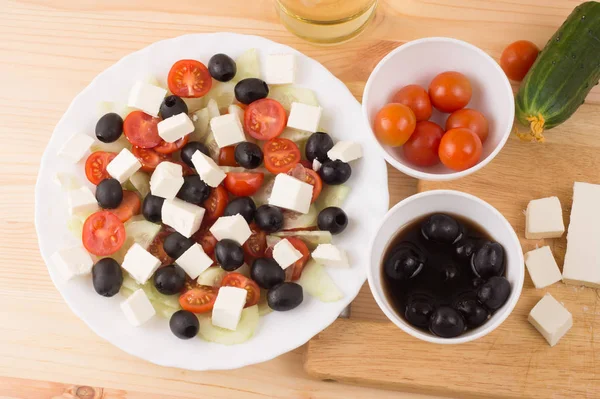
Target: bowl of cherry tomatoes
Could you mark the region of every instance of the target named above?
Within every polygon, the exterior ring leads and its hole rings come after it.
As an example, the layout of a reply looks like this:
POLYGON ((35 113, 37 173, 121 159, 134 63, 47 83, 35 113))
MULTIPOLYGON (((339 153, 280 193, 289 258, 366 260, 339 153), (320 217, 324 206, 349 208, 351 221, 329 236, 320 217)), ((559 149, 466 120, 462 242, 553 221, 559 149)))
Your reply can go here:
POLYGON ((398 170, 416 178, 426 180, 452 180, 471 174, 482 168, 494 158, 503 147, 511 133, 514 119, 514 98, 511 86, 504 72, 494 59, 480 49, 466 42, 449 38, 434 37, 416 40, 398 47, 382 59, 370 75, 364 91, 362 108, 372 133, 386 160, 398 170))

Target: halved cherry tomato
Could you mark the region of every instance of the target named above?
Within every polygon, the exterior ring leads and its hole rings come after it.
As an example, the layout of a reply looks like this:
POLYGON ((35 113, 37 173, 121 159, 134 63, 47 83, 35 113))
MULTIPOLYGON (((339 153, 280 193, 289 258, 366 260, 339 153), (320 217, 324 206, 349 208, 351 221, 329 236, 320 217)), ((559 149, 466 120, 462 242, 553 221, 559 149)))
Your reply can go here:
POLYGON ((136 156, 142 165, 141 170, 147 172, 153 172, 160 163, 164 161, 172 161, 172 156, 168 154, 162 154, 158 153, 153 149, 149 149, 143 148, 136 146, 132 146, 132 152, 134 156, 136 156))
POLYGON ((482 151, 482 144, 477 134, 466 128, 458 128, 447 131, 442 138, 439 149, 439 157, 443 164, 449 168, 458 171, 462 171, 468 169, 477 164, 481 157, 482 151))
POLYGON ((313 192, 312 196, 311 203, 314 203, 320 194, 322 190, 322 180, 317 172, 298 163, 293 169, 287 172, 287 174, 292 176, 313 186, 313 192))
POLYGON ((501 55, 500 64, 508 78, 515 81, 522 81, 538 57, 540 50, 534 43, 525 40, 521 40, 508 45, 501 55))
POLYGON ((112 254, 119 250, 123 244, 126 237, 125 228, 122 222, 112 213, 108 211, 99 211, 89 216, 84 223, 82 234, 82 242, 87 251, 98 256, 107 256, 112 254))
POLYGON ((197 243, 201 245, 205 253, 210 256, 214 253, 215 247, 217 243, 217 240, 208 229, 202 229, 192 235, 192 239, 197 243))
POLYGON ((269 140, 281 135, 287 124, 287 116, 285 110, 281 104, 274 99, 265 98, 249 104, 244 113, 244 128, 247 133, 254 138, 260 140, 269 140))
MULTIPOLYGON (((291 273, 290 277, 291 281, 297 281, 301 276, 302 272, 304 268, 308 262, 310 256, 310 252, 308 248, 304 242, 300 239, 296 237, 288 237, 287 239, 296 249, 302 253, 302 258, 297 261, 291 266, 286 269, 286 272, 291 269, 291 273)), ((287 277, 288 273, 286 273, 286 275, 287 277)))
POLYGON ((457 128, 467 128, 477 134, 483 143, 486 141, 489 131, 489 123, 483 114, 473 109, 466 108, 454 112, 449 116, 446 122, 446 131, 457 128))
POLYGON ((266 143, 263 148, 264 156, 264 163, 267 170, 274 174, 281 173, 286 173, 294 167, 301 159, 301 154, 297 145, 291 140, 283 138, 274 138, 266 143))
POLYGON ((189 141, 189 134, 171 143, 169 143, 163 140, 157 146, 152 149, 161 154, 171 154, 179 150, 185 146, 189 141))
POLYGON ((110 176, 106 170, 107 166, 118 154, 110 152, 96 151, 91 154, 87 159, 85 163, 85 173, 88 180, 95 185, 97 185, 103 180, 110 177, 110 176))
POLYGON ((182 175, 185 176, 196 175, 197 173, 190 167, 185 163, 181 161, 170 161, 177 164, 178 164, 182 166, 182 175))
POLYGON ((150 245, 147 250, 154 256, 161 261, 161 266, 169 265, 173 263, 174 259, 167 255, 163 248, 165 238, 170 235, 174 230, 167 228, 163 228, 157 235, 154 239, 150 245))
POLYGON ((241 288, 247 290, 247 295, 245 307, 249 307, 254 305, 259 302, 260 296, 260 289, 256 282, 250 279, 239 273, 234 272, 226 275, 221 282, 221 286, 231 286, 241 288))
POLYGON ((407 105, 396 103, 391 103, 384 106, 376 115, 374 123, 374 132, 378 140, 385 145, 395 147, 403 145, 410 137, 413 133, 416 125, 416 118, 414 113, 407 105))
POLYGON ((222 186, 217 186, 219 187, 213 188, 208 198, 204 201, 203 206, 205 210, 204 220, 208 220, 209 222, 213 222, 223 215, 226 207, 229 201, 227 190, 222 186))
POLYGON ((139 197, 135 192, 127 190, 123 190, 123 199, 121 203, 117 208, 107 210, 116 215, 122 222, 126 222, 128 220, 133 216, 139 214, 141 209, 141 201, 139 197))
POLYGON ((219 290, 213 287, 196 284, 179 296, 179 303, 183 309, 195 313, 205 313, 212 310, 219 290))
POLYGON ((250 266, 252 262, 255 258, 263 257, 267 246, 266 243, 266 233, 258 228, 258 227, 255 223, 251 223, 250 228, 252 233, 248 240, 243 244, 243 248, 245 257, 245 262, 250 266))
POLYGON ((172 94, 185 98, 196 98, 201 97, 208 93, 212 86, 212 78, 208 70, 204 64, 195 60, 184 59, 176 62, 171 68, 168 75, 168 87, 172 94))
POLYGON ((240 166, 235 159, 235 146, 234 145, 221 148, 219 152, 218 165, 223 166, 228 166, 235 167, 240 166))
POLYGON ((299 163, 300 164, 306 168, 311 169, 312 169, 312 163, 309 161, 305 159, 301 159, 299 163))
POLYGON ((228 172, 224 181, 224 185, 228 192, 236 196, 250 196, 256 193, 260 188, 264 180, 264 173, 256 172, 228 172))
POLYGON ((162 139, 159 135, 157 126, 161 119, 153 117, 141 111, 133 111, 128 114, 124 121, 123 128, 124 135, 131 144, 143 148, 151 148, 155 147, 161 143, 162 139))
POLYGON ((431 166, 439 163, 439 159, 438 150, 444 131, 440 126, 433 122, 429 121, 422 121, 417 123, 414 132, 406 143, 402 147, 404 155, 409 162, 419 166, 431 166))
POLYGON ((448 71, 440 74, 435 77, 430 84, 429 89, 429 95, 433 106, 441 112, 450 113, 463 108, 470 102, 472 95, 472 88, 469 79, 461 73, 453 71, 448 71))
POLYGON ((409 107, 414 113, 417 121, 426 121, 431 117, 432 111, 432 105, 427 91, 422 87, 418 85, 408 85, 399 90, 392 98, 390 102, 403 104, 409 107))

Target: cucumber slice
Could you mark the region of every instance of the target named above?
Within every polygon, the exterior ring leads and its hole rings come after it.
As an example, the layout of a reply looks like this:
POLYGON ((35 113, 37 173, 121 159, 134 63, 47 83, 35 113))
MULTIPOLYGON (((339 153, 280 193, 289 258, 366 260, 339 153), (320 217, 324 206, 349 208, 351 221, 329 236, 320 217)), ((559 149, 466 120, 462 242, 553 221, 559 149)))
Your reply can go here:
POLYGON ((237 105, 233 104, 230 104, 228 108, 228 113, 231 114, 236 115, 242 124, 243 124, 244 116, 244 110, 237 105))
POLYGON ((148 297, 153 303, 157 303, 162 305, 176 310, 180 309, 179 299, 179 295, 165 295, 160 293, 155 287, 152 280, 150 280, 142 286, 142 288, 148 297))
POLYGON ((199 275, 197 279, 197 284, 211 286, 215 287, 219 287, 223 277, 228 273, 220 267, 216 267, 210 267, 199 275))
POLYGON ((286 128, 283 132, 279 137, 288 139, 296 143, 302 143, 308 140, 308 138, 314 133, 302 131, 290 128, 286 128))
POLYGON ((165 318, 169 319, 173 314, 181 308, 177 302, 177 308, 165 302, 160 298, 165 296, 159 293, 157 294, 162 297, 157 297, 155 295, 151 290, 146 287, 148 284, 141 286, 136 283, 128 274, 125 274, 122 286, 119 293, 127 298, 136 291, 141 288, 143 289, 154 308, 157 314, 165 318))
POLYGON ((131 290, 123 286, 122 286, 119 292, 122 295, 126 298, 127 298, 133 294, 134 290, 131 290))
POLYGON ((86 219, 79 215, 73 215, 67 220, 67 224, 66 225, 69 232, 76 238, 81 239, 82 235, 83 225, 86 219))
POLYGON ((135 281, 128 273, 124 273, 122 286, 121 288, 121 292, 123 289, 127 289, 133 292, 141 288, 142 286, 135 281))
POLYGON ((114 259, 120 264, 122 263, 125 255, 131 246, 135 243, 137 243, 145 249, 147 249, 162 227, 158 224, 157 224, 144 220, 139 220, 137 219, 128 221, 125 225, 126 239, 122 247, 116 253, 111 256, 114 259))
POLYGON ((253 169, 247 169, 242 167, 236 166, 238 167, 232 166, 220 166, 221 170, 225 173, 262 173, 265 175, 271 175, 271 171, 270 173, 266 168, 260 167, 253 169))
POLYGON ((91 147, 91 152, 101 151, 119 153, 122 149, 126 148, 131 150, 131 145, 123 134, 117 141, 110 143, 104 143, 96 140, 91 147))
POLYGON ((283 238, 294 236, 298 237, 305 242, 310 249, 314 249, 317 245, 331 243, 332 241, 332 236, 330 232, 326 231, 281 231, 273 234, 273 235, 278 237, 283 238))
POLYGON ((69 173, 61 172, 57 172, 54 177, 53 181, 64 191, 67 191, 79 189, 81 185, 75 175, 69 173))
POLYGON ((269 87, 269 93, 268 97, 278 101, 286 110, 290 111, 292 102, 296 102, 314 106, 319 106, 319 103, 313 91, 309 89, 291 86, 292 85, 278 85, 269 87))
POLYGON ((208 101, 213 100, 215 101, 219 109, 227 109, 233 102, 235 98, 234 94, 235 82, 220 82, 213 79, 213 84, 209 93, 205 96, 208 101))
POLYGON ((209 152, 210 157, 216 162, 218 162, 218 160, 220 149, 216 141, 212 132, 209 132, 204 141, 204 143, 206 146, 209 152))
POLYGON ((272 247, 280 241, 283 240, 281 239, 283 238, 272 235, 267 235, 266 239, 266 243, 267 247, 272 247))
POLYGON ((245 263, 233 272, 238 273, 239 273, 248 278, 250 278, 250 266, 247 264, 245 263))
POLYGON ((283 231, 284 230, 299 229, 313 227, 317 225, 317 221, 318 213, 316 207, 313 205, 311 205, 307 214, 303 214, 291 211, 284 211, 283 231))
POLYGON ((326 271, 325 268, 311 259, 304 268, 301 276, 297 283, 300 284, 307 293, 323 302, 334 302, 344 298, 344 293, 340 290, 326 271))
POLYGON ((259 315, 261 317, 272 312, 272 309, 268 306, 267 297, 268 290, 262 289, 260 291, 260 299, 258 303, 257 303, 259 315))
POLYGON ((194 132, 191 133, 190 138, 191 141, 204 141, 210 130, 209 127, 210 118, 208 108, 203 108, 192 113, 192 120, 195 128, 194 132))
POLYGON ((252 197, 257 207, 268 203, 268 200, 271 195, 272 190, 274 184, 275 176, 271 174, 265 174, 263 184, 259 189, 252 197))
POLYGON ((345 185, 335 185, 331 186, 324 186, 322 191, 317 200, 315 204, 317 209, 319 212, 324 209, 328 207, 341 207, 349 194, 350 190, 350 187, 345 185))
POLYGON ((236 330, 234 331, 214 326, 212 323, 210 315, 206 314, 197 315, 200 325, 199 336, 207 341, 227 345, 240 344, 252 338, 259 323, 259 315, 258 306, 256 305, 246 308, 242 311, 241 318, 236 330))
POLYGON ((258 56, 256 49, 249 49, 240 56, 235 60, 237 69, 237 72, 233 80, 234 82, 238 82, 244 79, 253 77, 260 78, 260 68, 258 56))
POLYGON ((98 115, 98 119, 108 113, 116 113, 120 115, 124 120, 128 114, 134 110, 134 108, 129 107, 127 104, 114 102, 103 101, 98 104, 97 109, 98 115))
POLYGON ((147 196, 150 192, 150 178, 148 174, 140 171, 138 171, 130 177, 129 181, 133 187, 143 198, 147 196))
POLYGON ((172 317, 173 314, 179 310, 175 308, 167 306, 160 302, 152 301, 151 302, 156 312, 156 314, 168 320, 172 317))
POLYGON ((207 104, 206 107, 208 111, 209 115, 209 120, 220 115, 219 107, 217 103, 214 99, 210 99, 207 104))
POLYGON ((188 108, 188 113, 193 113, 197 111, 206 107, 207 101, 205 97, 201 97, 199 98, 182 98, 183 102, 184 101, 188 108))

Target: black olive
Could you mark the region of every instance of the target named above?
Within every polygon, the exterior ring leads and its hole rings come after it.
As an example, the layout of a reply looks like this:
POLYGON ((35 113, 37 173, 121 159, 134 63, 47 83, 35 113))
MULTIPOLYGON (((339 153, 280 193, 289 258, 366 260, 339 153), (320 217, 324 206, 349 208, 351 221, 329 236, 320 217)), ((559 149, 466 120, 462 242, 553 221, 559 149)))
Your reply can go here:
POLYGON ((455 250, 456 256, 460 259, 470 259, 471 257, 476 251, 479 245, 479 240, 472 238, 468 238, 462 237, 455 245, 455 250))
POLYGON ((459 269, 456 264, 451 263, 450 263, 443 265, 440 271, 441 273, 441 279, 444 281, 449 281, 454 279, 458 277, 460 273, 459 269))
POLYGON ((487 321, 489 317, 489 312, 475 299, 463 299, 456 302, 455 308, 461 313, 465 320, 468 327, 473 328, 479 327, 487 321))
POLYGON ((216 243, 215 249, 215 253, 216 259, 223 269, 227 271, 233 271, 239 268, 244 262, 244 253, 242 248, 236 241, 229 239, 224 239, 216 243))
POLYGON ((194 164, 192 162, 192 157, 198 150, 206 156, 210 156, 208 148, 203 144, 199 142, 195 141, 190 141, 182 148, 180 156, 182 161, 190 167, 195 168, 194 164))
POLYGON ((99 183, 97 187, 95 196, 98 203, 102 208, 107 209, 114 209, 118 207, 121 203, 123 198, 123 190, 121 185, 117 179, 111 178, 106 178, 99 183))
POLYGON ((429 298, 425 297, 414 297, 406 306, 405 313, 405 317, 408 322, 414 326, 421 328, 427 328, 429 325, 430 319, 435 309, 433 305, 433 301, 429 298))
POLYGON ((173 116, 183 113, 188 114, 188 109, 187 104, 179 97, 175 95, 172 95, 165 97, 160 107, 159 113, 163 120, 173 116))
POLYGON ((263 80, 256 78, 248 78, 242 80, 237 83, 234 89, 235 96, 237 100, 241 103, 245 104, 249 104, 253 102, 267 97, 269 93, 269 89, 267 84, 263 80))
POLYGON ((161 294, 168 295, 172 295, 179 294, 186 282, 186 273, 179 265, 168 265, 157 270, 154 275, 154 284, 156 288, 161 294))
POLYGON ((396 280, 405 280, 416 277, 423 268, 426 261, 426 257, 422 250, 415 245, 409 242, 403 242, 397 245, 388 257, 384 261, 384 269, 389 278, 396 280))
POLYGON ((164 203, 165 199, 148 193, 143 202, 142 209, 142 213, 146 220, 150 221, 154 223, 160 223, 162 219, 162 207, 164 203))
POLYGON ((444 214, 432 214, 422 225, 421 230, 422 234, 426 239, 442 243, 447 243, 451 244, 457 242, 463 236, 463 231, 459 223, 451 216, 444 214))
POLYGON ((102 258, 92 267, 92 280, 95 291, 99 294, 106 297, 111 297, 117 294, 120 290, 123 280, 123 274, 120 266, 113 258, 102 258))
POLYGON ((260 166, 263 161, 263 153, 261 149, 257 144, 249 142, 242 142, 236 146, 234 154, 236 162, 241 166, 247 169, 254 169, 260 166))
POLYGON ((460 312, 448 306, 443 306, 436 309, 431 316, 429 328, 432 333, 443 338, 450 338, 459 336, 464 332, 466 327, 464 319, 460 312))
POLYGON ((334 144, 332 138, 326 133, 320 132, 316 132, 311 135, 308 139, 306 143, 305 152, 306 158, 312 163, 315 158, 320 162, 323 163, 329 159, 327 155, 328 151, 332 148, 334 144))
POLYGON ((504 305, 510 295, 511 287, 507 279, 503 277, 493 276, 487 282, 480 286, 477 294, 479 301, 489 309, 494 310, 498 309, 504 305))
POLYGON ((189 311, 183 310, 179 310, 172 315, 169 322, 169 326, 171 330, 175 336, 181 339, 188 339, 192 338, 196 336, 199 330, 199 321, 196 315, 189 311))
POLYGON ((194 204, 201 204, 209 197, 211 190, 209 186, 205 182, 200 179, 199 175, 189 175, 184 177, 184 183, 177 194, 177 197, 187 202, 194 204))
POLYGON ((472 255, 471 262, 472 269, 476 276, 486 279, 493 276, 501 276, 504 272, 505 268, 504 261, 504 248, 498 243, 489 241, 481 245, 477 251, 472 255))
POLYGON ((476 277, 474 278, 473 278, 471 282, 471 286, 474 288, 478 288, 485 283, 485 280, 481 279, 483 278, 476 277))
POLYGON ((177 260, 185 252, 194 244, 194 240, 186 237, 177 232, 173 232, 166 237, 163 243, 163 248, 167 255, 177 260))
POLYGON ((111 143, 117 141, 121 135, 123 131, 123 120, 121 116, 115 113, 107 113, 100 118, 97 123, 95 129, 95 134, 99 141, 106 143, 111 143))
POLYGON ((348 223, 348 218, 345 212, 341 208, 337 207, 329 207, 324 209, 319 213, 317 221, 318 228, 323 231, 328 231, 332 234, 338 234, 342 232, 347 227, 348 223))
POLYGON ((232 216, 238 214, 242 215, 247 222, 250 223, 253 221, 255 214, 256 210, 256 206, 254 202, 251 197, 238 197, 229 202, 224 211, 224 216, 232 216))
POLYGON ((261 287, 265 289, 270 289, 276 285, 284 282, 285 278, 285 272, 277 263, 273 258, 258 258, 253 262, 249 276, 261 287))
POLYGON ((350 165, 339 160, 329 161, 324 162, 319 170, 319 174, 323 182, 330 185, 339 185, 344 183, 350 178, 352 171, 350 165))
POLYGON ((208 63, 208 69, 210 74, 215 80, 223 82, 227 82, 233 79, 237 72, 237 67, 235 61, 230 57, 224 54, 216 54, 211 57, 208 63))
POLYGON ((267 296, 267 303, 270 308, 277 311, 286 311, 294 309, 302 303, 303 299, 303 291, 301 286, 292 282, 284 282, 269 289, 267 296))
POLYGON ((280 208, 274 206, 268 205, 262 205, 256 210, 255 215, 255 222, 259 228, 267 233, 273 233, 278 231, 282 229, 284 220, 283 219, 283 213, 280 208))

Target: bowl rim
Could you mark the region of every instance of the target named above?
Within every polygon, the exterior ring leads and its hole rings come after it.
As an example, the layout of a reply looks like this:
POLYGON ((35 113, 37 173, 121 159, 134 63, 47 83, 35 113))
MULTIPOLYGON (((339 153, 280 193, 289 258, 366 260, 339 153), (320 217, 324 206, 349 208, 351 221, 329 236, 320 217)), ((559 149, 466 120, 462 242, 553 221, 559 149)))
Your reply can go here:
POLYGON ((518 236, 506 218, 494 207, 487 202, 473 195, 455 190, 432 190, 419 193, 406 198, 398 203, 388 211, 380 223, 375 234, 371 239, 369 245, 369 264, 367 270, 367 278, 369 286, 376 303, 389 320, 406 333, 416 338, 427 342, 439 344, 459 344, 473 341, 485 336, 493 331, 503 323, 513 311, 521 295, 525 274, 524 257, 522 249, 517 254, 517 260, 519 267, 516 282, 513 286, 508 301, 504 306, 499 318, 492 323, 488 322, 475 334, 468 336, 461 336, 453 338, 441 338, 414 328, 398 316, 395 312, 388 308, 385 297, 381 289, 374 284, 374 269, 379 270, 380 264, 373 265, 373 254, 375 242, 384 224, 395 214, 408 204, 432 196, 448 195, 461 197, 467 200, 476 202, 482 205, 495 215, 500 217, 501 222, 508 231, 513 242, 518 248, 522 248, 518 236))
POLYGON ((513 91, 509 80, 497 62, 487 53, 476 46, 464 41, 458 39, 446 37, 428 37, 407 42, 397 47, 382 58, 373 70, 370 75, 363 91, 362 104, 362 112, 371 133, 371 139, 375 141, 380 152, 385 159, 389 163, 396 169, 403 173, 418 179, 433 181, 445 181, 454 180, 474 173, 482 168, 492 161, 504 146, 511 134, 515 116, 514 114, 515 104, 513 91), (369 93, 377 75, 385 63, 387 62, 397 54, 411 47, 430 42, 450 43, 465 47, 471 50, 492 62, 495 69, 503 79, 504 85, 508 95, 508 107, 514 111, 509 113, 510 117, 509 129, 504 132, 500 141, 491 153, 477 164, 470 168, 462 171, 443 174, 424 172, 417 170, 398 161, 384 149, 383 145, 377 139, 373 131, 371 122, 368 116, 367 105, 369 102, 369 93))

